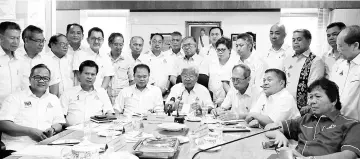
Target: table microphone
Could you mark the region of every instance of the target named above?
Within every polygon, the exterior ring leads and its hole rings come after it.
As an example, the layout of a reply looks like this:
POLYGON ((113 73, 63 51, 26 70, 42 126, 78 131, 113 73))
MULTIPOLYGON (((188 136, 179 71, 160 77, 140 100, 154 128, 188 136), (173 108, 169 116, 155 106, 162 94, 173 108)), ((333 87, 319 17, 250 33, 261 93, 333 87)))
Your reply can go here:
POLYGON ((281 126, 277 126, 279 127, 270 128, 272 129, 262 131, 254 134, 251 134, 251 135, 240 138, 227 142, 217 145, 201 150, 195 153, 192 158, 193 159, 197 156, 196 155, 200 153, 201 152, 203 152, 217 147, 229 144, 234 142, 237 141, 248 138, 254 136, 267 132, 276 130, 282 128, 281 126))

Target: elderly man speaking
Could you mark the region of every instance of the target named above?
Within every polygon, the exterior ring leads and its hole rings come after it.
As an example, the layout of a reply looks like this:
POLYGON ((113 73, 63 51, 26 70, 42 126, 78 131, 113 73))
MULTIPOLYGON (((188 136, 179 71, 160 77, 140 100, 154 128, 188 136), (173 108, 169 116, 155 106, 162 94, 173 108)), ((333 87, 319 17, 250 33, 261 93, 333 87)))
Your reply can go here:
POLYGON ((183 112, 188 112, 191 110, 196 110, 200 108, 202 106, 206 107, 210 109, 213 108, 213 105, 209 91, 207 88, 197 83, 199 72, 197 68, 193 66, 188 66, 190 67, 183 68, 181 74, 182 83, 179 83, 174 86, 173 86, 167 99, 166 103, 169 104, 171 98, 173 97, 176 99, 181 100, 178 102, 183 103, 182 113, 183 112))

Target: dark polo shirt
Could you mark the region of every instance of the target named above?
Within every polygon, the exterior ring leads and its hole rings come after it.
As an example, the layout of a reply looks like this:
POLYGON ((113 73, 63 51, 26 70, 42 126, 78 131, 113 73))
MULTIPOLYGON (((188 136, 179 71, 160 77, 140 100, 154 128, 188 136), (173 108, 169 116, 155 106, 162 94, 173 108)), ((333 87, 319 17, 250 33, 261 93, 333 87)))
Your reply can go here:
POLYGON ((304 156, 319 156, 326 155, 347 150, 349 150, 357 154, 358 157, 360 157, 360 125, 358 121, 344 116, 339 113, 341 112, 337 110, 325 115, 319 117, 311 113, 305 115, 296 119, 287 120, 282 122, 284 134, 288 139, 293 139, 298 141, 298 146, 297 144, 296 150, 304 156))

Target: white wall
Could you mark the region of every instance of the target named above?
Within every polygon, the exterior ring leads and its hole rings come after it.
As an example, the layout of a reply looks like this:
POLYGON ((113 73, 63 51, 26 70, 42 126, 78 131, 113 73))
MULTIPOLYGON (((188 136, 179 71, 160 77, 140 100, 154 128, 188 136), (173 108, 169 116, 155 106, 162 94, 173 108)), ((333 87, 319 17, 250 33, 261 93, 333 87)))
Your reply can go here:
POLYGON ((59 33, 66 34, 66 27, 68 24, 75 23, 80 23, 80 10, 57 10, 56 13, 56 33, 59 33))
POLYGON ((331 22, 343 22, 347 25, 360 25, 360 9, 334 9, 334 10, 330 12, 331 18, 331 22))
POLYGON ((257 52, 262 53, 270 48, 271 44, 268 37, 270 28, 275 23, 280 21, 280 12, 130 12, 128 23, 130 28, 131 36, 141 36, 145 39, 145 43, 144 48, 149 48, 150 33, 170 33, 174 31, 178 31, 184 35, 185 35, 186 31, 185 26, 185 21, 222 21, 222 28, 224 31, 224 36, 229 37, 233 33, 240 33, 244 32, 251 31, 257 34, 257 52))

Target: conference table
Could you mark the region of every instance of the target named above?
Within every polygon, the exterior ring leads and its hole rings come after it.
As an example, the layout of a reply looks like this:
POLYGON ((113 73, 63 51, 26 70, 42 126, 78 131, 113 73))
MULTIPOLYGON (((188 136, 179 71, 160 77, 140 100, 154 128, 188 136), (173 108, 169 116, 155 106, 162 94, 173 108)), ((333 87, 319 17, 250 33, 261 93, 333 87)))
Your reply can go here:
MULTIPOLYGON (((246 139, 234 142, 224 146, 218 151, 206 152, 202 152, 197 155, 195 159, 208 159, 212 158, 217 159, 237 159, 241 158, 246 159, 266 159, 270 156, 275 156, 276 152, 273 150, 264 150, 262 147, 262 142, 268 141, 264 134, 260 134, 246 139)), ((38 144, 46 145, 54 141, 61 139, 82 139, 84 135, 83 131, 79 130, 66 130, 52 137, 42 141, 38 144)), ((224 133, 224 138, 223 136, 225 142, 249 135, 259 132, 263 131, 262 129, 252 128, 250 132, 240 132, 224 133)), ((190 159, 196 151, 189 151, 190 147, 189 141, 186 143, 181 144, 179 152, 177 156, 178 159, 190 159)), ((110 141, 105 137, 100 137, 94 132, 90 136, 90 141, 94 143, 105 144, 110 144, 114 140, 121 140, 122 135, 115 138, 110 139, 110 141)), ((155 136, 159 134, 160 131, 157 126, 160 123, 154 123, 144 120, 144 132, 154 134, 155 136)), ((117 146, 121 149, 116 150, 118 151, 125 151, 132 152, 135 143, 127 143, 123 140, 123 145, 117 146)), ((197 129, 201 125, 200 122, 187 122, 183 123, 188 127, 190 131, 197 129)), ((17 159, 23 156, 13 156, 8 156, 8 159, 17 159)))

